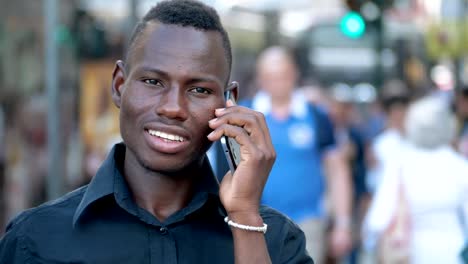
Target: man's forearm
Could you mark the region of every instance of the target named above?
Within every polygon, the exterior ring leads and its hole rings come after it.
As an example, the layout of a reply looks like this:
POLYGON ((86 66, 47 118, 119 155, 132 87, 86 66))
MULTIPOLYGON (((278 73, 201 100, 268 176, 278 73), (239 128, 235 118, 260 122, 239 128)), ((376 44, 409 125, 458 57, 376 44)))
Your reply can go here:
POLYGON ((353 198, 350 170, 349 166, 339 151, 330 151, 325 158, 325 171, 327 179, 329 195, 331 202, 332 214, 334 218, 334 223, 340 226, 349 225, 351 220, 352 196, 353 198))
POLYGON ((329 244, 332 256, 340 258, 347 254, 352 246, 351 231, 351 218, 352 194, 350 170, 341 152, 329 152, 325 160, 328 179, 329 189, 329 195, 331 202, 333 221, 333 228, 330 234, 329 240, 329 244))
MULTIPOLYGON (((264 233, 256 231, 249 231, 234 227, 231 227, 232 233, 233 234, 234 248, 235 264, 257 263, 266 264, 272 263, 268 252, 264 233)), ((230 215, 229 219, 237 223, 250 226, 259 227, 263 226, 263 222, 262 218, 258 215, 248 214, 250 215, 230 215)))

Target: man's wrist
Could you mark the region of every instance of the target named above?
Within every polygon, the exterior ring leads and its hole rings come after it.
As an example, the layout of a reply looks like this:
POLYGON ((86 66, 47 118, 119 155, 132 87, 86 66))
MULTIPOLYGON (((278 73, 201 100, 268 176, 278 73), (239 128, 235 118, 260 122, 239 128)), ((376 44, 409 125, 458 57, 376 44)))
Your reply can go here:
POLYGON ((238 223, 235 222, 231 220, 226 216, 224 220, 229 226, 239 229, 243 230, 248 231, 262 232, 264 235, 267 231, 267 224, 263 223, 262 226, 258 226, 246 225, 238 223))
POLYGON ((349 230, 351 227, 351 218, 346 216, 338 216, 336 217, 335 217, 333 222, 334 228, 345 229, 349 230))
POLYGON ((263 224, 263 220, 258 211, 256 212, 229 212, 228 215, 229 220, 238 223, 245 225, 258 226, 262 226, 263 224))

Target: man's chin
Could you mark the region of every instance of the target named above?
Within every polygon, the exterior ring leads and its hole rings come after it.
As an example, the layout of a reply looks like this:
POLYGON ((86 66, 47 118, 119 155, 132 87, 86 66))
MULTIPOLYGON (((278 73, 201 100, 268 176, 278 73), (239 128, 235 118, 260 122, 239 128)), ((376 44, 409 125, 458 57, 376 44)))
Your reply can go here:
POLYGON ((159 173, 170 175, 175 175, 188 170, 196 164, 200 164, 195 160, 182 162, 178 161, 173 161, 173 160, 165 162, 161 160, 160 159, 157 163, 145 162, 144 161, 143 165, 147 170, 159 173))
POLYGON ((206 153, 205 147, 202 149, 192 150, 188 150, 182 153, 172 154, 156 153, 151 151, 147 152, 141 152, 137 153, 136 157, 139 164, 147 170, 161 174, 176 174, 193 171, 192 168, 199 168, 202 163, 206 153))

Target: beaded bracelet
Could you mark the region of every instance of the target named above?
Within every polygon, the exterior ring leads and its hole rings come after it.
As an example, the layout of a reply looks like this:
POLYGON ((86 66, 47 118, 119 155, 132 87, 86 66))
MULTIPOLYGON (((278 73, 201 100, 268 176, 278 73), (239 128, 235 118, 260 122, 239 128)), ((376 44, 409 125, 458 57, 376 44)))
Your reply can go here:
POLYGON ((267 224, 263 223, 263 226, 261 227, 254 226, 244 225, 234 222, 231 220, 226 216, 224 219, 225 222, 230 226, 240 229, 249 231, 262 232, 265 234, 267 231, 267 224))

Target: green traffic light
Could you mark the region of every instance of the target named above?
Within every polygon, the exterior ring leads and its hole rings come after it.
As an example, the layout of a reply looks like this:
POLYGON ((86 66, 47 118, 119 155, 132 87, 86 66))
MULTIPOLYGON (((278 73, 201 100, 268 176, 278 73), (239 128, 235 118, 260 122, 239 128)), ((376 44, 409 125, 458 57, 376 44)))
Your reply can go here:
POLYGON ((351 38, 359 38, 364 34, 365 30, 366 27, 365 22, 361 15, 355 12, 348 12, 341 20, 340 24, 340 28, 343 34, 351 38))

